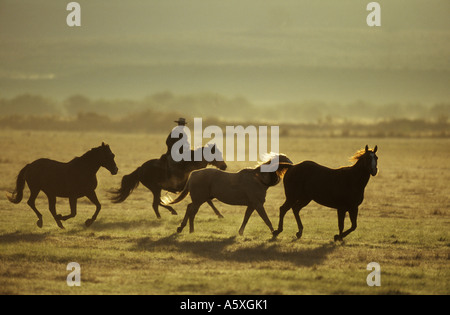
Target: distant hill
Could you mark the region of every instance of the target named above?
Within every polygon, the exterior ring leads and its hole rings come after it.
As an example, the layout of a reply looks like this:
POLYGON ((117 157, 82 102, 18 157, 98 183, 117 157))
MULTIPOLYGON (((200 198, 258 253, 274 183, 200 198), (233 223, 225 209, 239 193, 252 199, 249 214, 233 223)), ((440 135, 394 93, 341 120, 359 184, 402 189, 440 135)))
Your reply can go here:
POLYGON ((91 99, 82 95, 74 95, 62 101, 57 101, 43 96, 26 94, 9 99, 0 99, 0 128, 27 130, 60 130, 87 131, 102 130, 116 132, 168 132, 173 126, 173 120, 183 116, 192 122, 194 117, 203 117, 203 126, 216 125, 223 127, 227 125, 279 125, 283 136, 361 136, 385 137, 390 136, 434 136, 445 137, 450 136, 450 103, 440 103, 431 105, 419 104, 371 104, 360 100, 350 104, 332 104, 318 101, 314 102, 285 103, 269 105, 258 105, 243 97, 229 97, 212 93, 190 94, 180 95, 169 92, 160 92, 140 100, 120 99, 91 99))

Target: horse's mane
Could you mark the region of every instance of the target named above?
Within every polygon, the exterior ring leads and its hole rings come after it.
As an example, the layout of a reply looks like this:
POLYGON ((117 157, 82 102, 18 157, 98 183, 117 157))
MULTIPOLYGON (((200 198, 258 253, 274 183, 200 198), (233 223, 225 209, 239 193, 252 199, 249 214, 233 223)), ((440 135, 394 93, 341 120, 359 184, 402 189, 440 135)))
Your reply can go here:
POLYGON ((81 156, 74 157, 70 162, 78 160, 88 159, 90 158, 102 148, 102 146, 98 146, 100 147, 96 147, 92 148, 86 152, 81 156))
POLYGON ((367 149, 363 148, 359 150, 358 150, 353 156, 349 158, 349 161, 355 163, 359 161, 365 154, 366 152, 373 152, 373 149, 369 149, 368 151, 365 150, 367 149))
POLYGON ((349 159, 350 162, 356 162, 366 153, 365 149, 361 149, 359 150, 351 157, 349 159))
POLYGON ((102 147, 103 146, 98 146, 100 147, 96 147, 92 148, 82 155, 81 157, 87 157, 94 154, 94 153, 98 153, 99 151, 102 147))
POLYGON ((274 158, 279 158, 279 162, 281 162, 281 164, 287 163, 288 164, 293 164, 292 162, 285 154, 281 153, 270 152, 270 153, 263 154, 262 157, 263 161, 259 162, 256 166, 256 168, 260 167, 261 165, 270 164, 274 158))
POLYGON ((269 152, 261 155, 262 159, 262 161, 258 163, 257 167, 258 166, 265 164, 269 164, 271 160, 279 156, 285 156, 284 154, 280 153, 273 152, 269 152))

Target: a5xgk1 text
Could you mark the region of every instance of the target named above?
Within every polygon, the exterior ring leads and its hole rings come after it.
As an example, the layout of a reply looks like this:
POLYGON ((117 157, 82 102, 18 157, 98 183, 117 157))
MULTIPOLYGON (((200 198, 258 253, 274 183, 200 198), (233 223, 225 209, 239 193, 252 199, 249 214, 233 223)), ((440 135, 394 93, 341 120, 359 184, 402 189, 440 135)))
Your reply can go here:
POLYGON ((241 299, 226 300, 225 303, 207 302, 203 302, 193 301, 189 299, 186 301, 181 302, 180 309, 183 310, 205 310, 210 313, 214 308, 226 310, 267 310, 267 300, 239 300, 241 299))

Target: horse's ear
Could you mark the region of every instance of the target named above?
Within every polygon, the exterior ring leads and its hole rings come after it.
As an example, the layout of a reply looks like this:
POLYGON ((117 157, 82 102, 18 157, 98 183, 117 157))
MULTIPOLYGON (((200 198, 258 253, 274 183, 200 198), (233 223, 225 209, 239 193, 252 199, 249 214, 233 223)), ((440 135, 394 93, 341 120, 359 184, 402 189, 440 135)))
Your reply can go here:
POLYGON ((368 145, 366 145, 365 148, 365 152, 368 152, 368 145))
POLYGON ((374 153, 378 152, 377 151, 377 144, 373 150, 374 153))

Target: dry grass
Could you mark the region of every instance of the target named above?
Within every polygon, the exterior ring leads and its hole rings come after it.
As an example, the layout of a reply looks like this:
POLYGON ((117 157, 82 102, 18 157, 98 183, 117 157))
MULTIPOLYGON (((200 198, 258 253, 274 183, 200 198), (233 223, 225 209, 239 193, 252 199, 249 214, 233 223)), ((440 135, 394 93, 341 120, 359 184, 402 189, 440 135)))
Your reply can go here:
MULTIPOLYGON (((445 139, 333 139, 321 138, 313 139, 281 138, 280 149, 295 162, 310 159, 334 168, 347 164, 348 157, 366 144, 379 146, 379 175, 369 181, 364 202, 360 208, 357 230, 348 236, 345 243, 333 243, 332 238, 337 231, 337 212, 312 203, 300 212, 305 229, 301 240, 295 240, 296 225, 292 213, 287 213, 284 232, 274 241, 262 220, 254 213, 242 238, 237 233, 245 208, 216 204, 225 217, 219 220, 207 206, 202 206, 196 218, 196 233, 175 234, 176 228, 182 219, 188 199, 175 207, 180 215, 174 216, 161 208, 162 219, 157 220, 151 206, 151 193, 141 186, 123 204, 111 204, 107 191, 119 185, 121 176, 129 173, 146 160, 157 157, 164 152, 165 135, 0 131, 0 190, 12 190, 17 173, 26 163, 41 157, 67 161, 104 141, 110 144, 120 170, 116 177, 102 168, 98 174, 99 182, 98 195, 103 207, 98 219, 89 229, 82 224, 94 212, 95 206, 80 200, 78 216, 65 224, 66 230, 59 230, 47 209, 47 200, 41 193, 36 204, 44 216, 44 228, 36 227, 36 217, 26 204, 13 205, 4 198, 0 198, 0 294, 291 294, 450 294, 449 245, 450 173, 448 163, 450 141, 445 139), (81 264, 81 287, 68 287, 66 266, 71 260, 81 264), (373 260, 381 265, 381 287, 367 287, 367 264, 373 260)), ((284 200, 283 186, 279 185, 269 190, 265 206, 274 226, 278 223, 278 209, 284 200)), ((61 213, 69 213, 68 200, 58 199, 57 209, 61 213)), ((254 163, 229 162, 229 170, 234 171, 254 163)), ((26 188, 24 200, 29 195, 26 188)))

